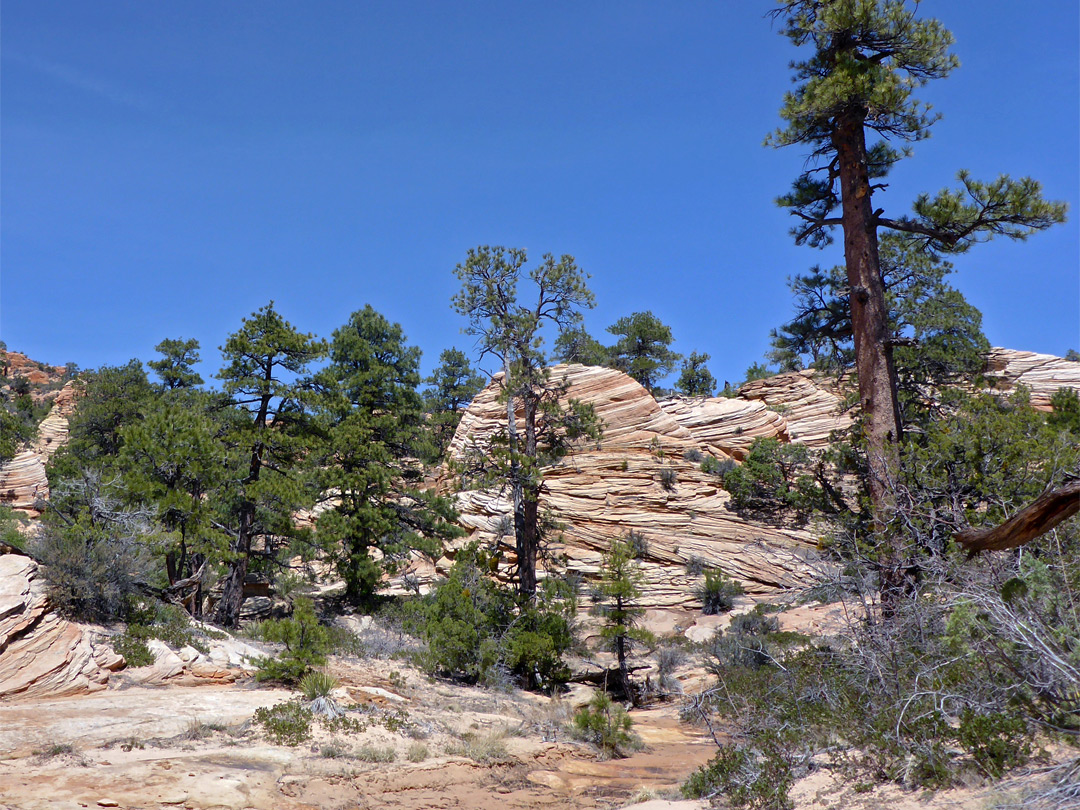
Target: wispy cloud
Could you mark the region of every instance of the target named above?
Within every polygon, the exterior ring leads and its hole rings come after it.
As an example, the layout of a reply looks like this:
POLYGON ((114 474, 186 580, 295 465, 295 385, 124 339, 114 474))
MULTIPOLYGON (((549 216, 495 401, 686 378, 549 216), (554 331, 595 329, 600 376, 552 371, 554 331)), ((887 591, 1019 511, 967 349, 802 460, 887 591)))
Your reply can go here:
POLYGON ((121 106, 147 111, 151 110, 154 106, 148 98, 128 91, 121 87, 98 78, 83 70, 59 63, 8 51, 2 55, 4 59, 29 68, 60 83, 121 106))

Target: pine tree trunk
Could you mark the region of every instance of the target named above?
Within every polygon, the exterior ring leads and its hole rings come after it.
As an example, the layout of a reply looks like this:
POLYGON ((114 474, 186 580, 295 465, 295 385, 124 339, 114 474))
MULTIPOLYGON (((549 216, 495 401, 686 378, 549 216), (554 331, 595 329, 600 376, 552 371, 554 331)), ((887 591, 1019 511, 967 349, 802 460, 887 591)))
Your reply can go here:
MULTIPOLYGON (((523 560, 527 558, 527 521, 525 503, 518 451, 518 437, 516 421, 516 399, 510 384, 510 376, 509 351, 504 353, 504 374, 503 383, 507 392, 507 427, 508 447, 510 455, 510 480, 514 522, 515 544, 518 559, 519 593, 524 592, 522 581, 523 560)), ((535 572, 532 573, 533 591, 535 591, 535 572)))
MULTIPOLYGON (((539 486, 534 484, 530 480, 528 484, 522 486, 522 525, 517 544, 519 591, 520 596, 530 599, 535 595, 537 579, 536 574, 536 562, 539 546, 539 486)), ((535 459, 537 455, 536 425, 537 409, 536 396, 527 391, 524 396, 525 438, 524 455, 530 459, 535 459)))
MULTIPOLYGON (((222 597, 215 611, 215 621, 222 626, 235 627, 239 624, 240 611, 244 600, 243 589, 248 567, 255 525, 256 504, 246 500, 241 504, 237 537, 232 549, 234 557, 225 581, 222 597)), ((267 420, 271 398, 269 394, 263 394, 254 422, 255 433, 249 465, 249 473, 244 486, 256 483, 260 477, 263 451, 263 433, 267 428, 267 420)), ((265 367, 264 378, 266 385, 265 390, 269 392, 273 365, 268 363, 265 367)))
POLYGON ((897 394, 898 382, 889 341, 888 314, 879 260, 876 221, 873 213, 863 116, 851 116, 839 122, 833 136, 833 143, 837 153, 841 190, 845 256, 863 429, 869 466, 869 485, 873 514, 873 527, 880 548, 881 598, 883 613, 888 616, 906 588, 903 540, 892 526, 895 509, 894 485, 899 467, 899 446, 901 426, 897 394))
POLYGON ((241 518, 237 541, 233 546, 233 552, 236 556, 231 564, 225 580, 222 596, 215 610, 215 623, 225 627, 238 627, 240 611, 244 600, 243 591, 249 560, 252 541, 252 528, 254 512, 254 504, 245 504, 241 518))

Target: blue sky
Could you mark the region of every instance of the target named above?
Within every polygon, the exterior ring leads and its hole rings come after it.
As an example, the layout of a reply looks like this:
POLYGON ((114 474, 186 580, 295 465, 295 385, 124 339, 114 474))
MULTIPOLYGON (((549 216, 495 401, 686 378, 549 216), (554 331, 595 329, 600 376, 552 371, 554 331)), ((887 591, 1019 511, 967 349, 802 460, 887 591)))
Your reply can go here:
MULTIPOLYGON (((153 346, 164 337, 196 337, 211 372, 220 365, 216 349, 243 317, 271 299, 297 327, 325 336, 367 303, 401 324, 429 370, 443 347, 471 345, 448 301, 457 288, 452 269, 475 244, 500 244, 574 256, 591 277, 598 304, 585 324, 598 338, 620 316, 648 308, 673 327, 678 352, 708 351, 715 376, 734 381, 768 349, 768 332, 792 313, 785 278, 814 264, 838 264, 840 253, 793 246, 788 215, 773 205, 804 165, 800 149, 765 149, 797 53, 766 18, 767 0, 681 0, 677 2, 276 2, 272 0, 153 2, 4 0, 0 6, 0 339, 39 360, 88 367, 154 357, 153 346)), ((957 259, 953 281, 981 311, 992 344, 1061 354, 1080 345, 1079 9, 1074 0, 969 2, 944 0, 921 5, 955 32, 962 68, 920 94, 945 115, 912 158, 899 164, 878 202, 891 216, 906 213, 915 194, 949 185, 961 167, 986 180, 1003 172, 1040 178, 1048 197, 1070 203, 1070 222, 1022 243, 993 242, 957 259)))

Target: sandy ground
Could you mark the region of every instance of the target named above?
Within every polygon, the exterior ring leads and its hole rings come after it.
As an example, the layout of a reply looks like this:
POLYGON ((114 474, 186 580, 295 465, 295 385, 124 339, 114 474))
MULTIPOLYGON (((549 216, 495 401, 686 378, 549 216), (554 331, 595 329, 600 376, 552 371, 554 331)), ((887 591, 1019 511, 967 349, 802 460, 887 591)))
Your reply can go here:
POLYGON ((407 718, 403 727, 390 731, 379 724, 358 734, 333 734, 318 728, 313 739, 297 747, 272 744, 249 720, 256 709, 291 698, 290 692, 241 683, 232 686, 121 688, 83 697, 0 705, 0 807, 26 809, 91 807, 286 810, 356 808, 473 808, 477 810, 514 810, 518 808, 616 808, 638 798, 673 797, 684 776, 711 757, 714 745, 697 730, 679 723, 674 705, 633 713, 646 748, 624 759, 601 760, 590 747, 567 739, 558 724, 570 713, 566 703, 523 693, 495 693, 432 681, 405 668, 390 677, 386 663, 336 664, 334 670, 351 702, 373 716, 380 712, 407 718), (370 762, 364 749, 395 752, 393 762, 370 762), (470 742, 486 753, 479 762, 470 742))

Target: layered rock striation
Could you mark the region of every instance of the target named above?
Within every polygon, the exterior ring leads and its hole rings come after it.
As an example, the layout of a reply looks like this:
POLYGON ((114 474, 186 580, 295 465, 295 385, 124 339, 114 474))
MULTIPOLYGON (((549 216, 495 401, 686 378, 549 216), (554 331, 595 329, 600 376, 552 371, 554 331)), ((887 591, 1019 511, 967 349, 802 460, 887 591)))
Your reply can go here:
POLYGON ((1000 348, 994 348, 988 353, 985 375, 993 384, 995 390, 1010 391, 1021 385, 1030 389, 1032 406, 1045 411, 1052 410, 1050 400, 1052 395, 1061 388, 1071 388, 1080 392, 1080 362, 1075 362, 1051 355, 1000 348))
MULTIPOLYGON (((786 437, 787 421, 758 401, 721 399, 675 400, 660 404, 645 389, 622 372, 605 368, 570 365, 554 367, 552 377, 569 385, 565 395, 592 405, 605 424, 601 442, 582 448, 546 471, 541 504, 560 526, 549 551, 564 558, 570 571, 586 577, 595 576, 612 541, 633 532, 645 541, 646 551, 641 559, 648 608, 697 610, 701 606, 694 593, 704 567, 718 567, 754 594, 807 584, 811 580, 816 539, 806 530, 749 523, 728 508, 729 498, 715 475, 702 471, 700 463, 706 453, 721 458, 742 453, 756 435, 786 437)), ((456 494, 462 524, 472 532, 465 542, 476 540, 500 547, 506 566, 513 565, 512 506, 505 492, 466 489, 456 494)), ((480 447, 505 425, 505 406, 498 402, 498 377, 469 406, 451 446, 451 458, 462 459, 470 446, 480 447)))
POLYGON ((51 611, 37 563, 27 557, 15 554, 2 554, 0 558, 0 701, 14 697, 55 697, 88 693, 105 689, 111 672, 123 666, 123 658, 116 654, 98 632, 63 619, 51 611))
POLYGON ((30 447, 20 452, 8 462, 0 466, 0 503, 31 515, 38 515, 35 505, 39 500, 47 500, 50 494, 46 465, 53 454, 67 442, 69 418, 74 411, 77 394, 74 381, 69 381, 56 393, 50 412, 38 427, 36 436, 30 447))

